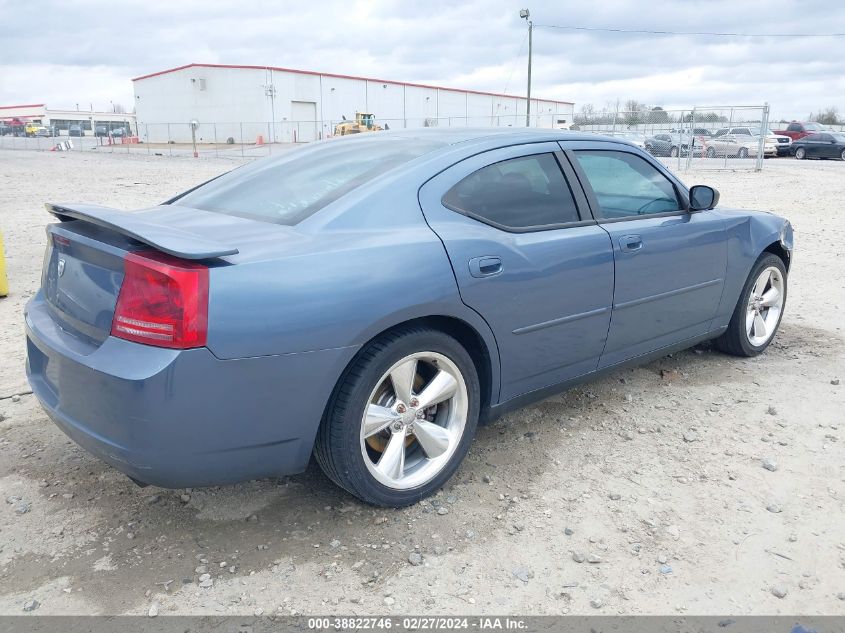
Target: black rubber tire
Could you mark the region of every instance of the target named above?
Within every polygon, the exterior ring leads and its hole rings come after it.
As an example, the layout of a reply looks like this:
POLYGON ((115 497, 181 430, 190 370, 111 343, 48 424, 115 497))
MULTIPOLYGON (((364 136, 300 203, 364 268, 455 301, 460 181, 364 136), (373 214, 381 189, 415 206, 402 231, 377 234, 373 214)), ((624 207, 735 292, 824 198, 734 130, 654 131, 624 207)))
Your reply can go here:
POLYGON ((674 146, 673 145, 670 149, 669 156, 672 157, 677 157, 679 153, 679 148, 674 146))
POLYGON ((464 347, 455 339, 441 331, 419 326, 396 329, 367 344, 341 378, 329 402, 315 441, 314 455, 321 468, 332 481, 366 503, 386 507, 402 507, 415 503, 439 490, 452 476, 468 452, 478 424, 480 401, 480 387, 476 369, 472 359, 464 347), (395 490, 380 483, 369 473, 360 450, 360 429, 364 408, 376 383, 391 366, 403 357, 422 351, 438 352, 448 357, 460 370, 466 383, 468 392, 468 415, 463 436, 451 460, 438 475, 426 484, 409 490, 395 490))
POLYGON ((788 293, 788 275, 783 260, 775 254, 764 252, 752 268, 740 295, 731 318, 728 328, 720 337, 715 340, 715 346, 721 351, 731 355, 743 357, 751 357, 759 355, 770 345, 776 335, 785 310, 788 293), (763 344, 759 346, 752 345, 748 339, 745 327, 746 309, 749 299, 752 286, 763 269, 772 266, 779 269, 783 277, 784 283, 784 301, 778 322, 775 326, 775 333, 763 344))
POLYGON ((840 159, 844 161, 845 161, 845 149, 843 149, 840 155, 840 159))
POLYGON ((738 158, 743 159, 748 158, 749 154, 748 150, 744 147, 739 149, 738 154, 738 158))
POLYGON ((706 157, 711 158, 716 158, 717 154, 715 148, 711 147, 707 149, 706 153, 706 157))
POLYGON ((795 155, 794 153, 796 159, 801 160, 805 159, 806 155, 806 150, 803 148, 798 147, 795 151, 795 155))

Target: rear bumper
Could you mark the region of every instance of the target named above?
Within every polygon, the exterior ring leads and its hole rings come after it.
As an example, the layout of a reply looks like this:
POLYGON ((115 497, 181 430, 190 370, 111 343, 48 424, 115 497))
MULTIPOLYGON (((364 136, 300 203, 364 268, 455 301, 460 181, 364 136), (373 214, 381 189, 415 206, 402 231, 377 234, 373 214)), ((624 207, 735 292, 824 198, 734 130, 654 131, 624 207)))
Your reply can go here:
POLYGON ((89 346, 61 330, 51 318, 40 292, 26 308, 27 375, 33 391, 52 420, 72 439, 89 452, 140 482, 171 488, 226 484, 255 478, 293 474, 303 471, 309 460, 317 428, 335 380, 356 350, 349 348, 221 361, 205 348, 181 351, 150 347, 111 337, 98 347, 89 346))

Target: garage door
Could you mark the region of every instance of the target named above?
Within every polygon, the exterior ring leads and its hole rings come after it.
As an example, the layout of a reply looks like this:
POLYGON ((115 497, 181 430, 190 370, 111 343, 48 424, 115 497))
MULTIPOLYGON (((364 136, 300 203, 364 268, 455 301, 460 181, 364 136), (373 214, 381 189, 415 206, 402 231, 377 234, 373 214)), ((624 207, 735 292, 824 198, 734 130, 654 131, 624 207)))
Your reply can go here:
POLYGON ((291 101, 291 116, 292 128, 297 142, 305 142, 312 141, 317 139, 317 131, 316 102, 295 101, 291 101))

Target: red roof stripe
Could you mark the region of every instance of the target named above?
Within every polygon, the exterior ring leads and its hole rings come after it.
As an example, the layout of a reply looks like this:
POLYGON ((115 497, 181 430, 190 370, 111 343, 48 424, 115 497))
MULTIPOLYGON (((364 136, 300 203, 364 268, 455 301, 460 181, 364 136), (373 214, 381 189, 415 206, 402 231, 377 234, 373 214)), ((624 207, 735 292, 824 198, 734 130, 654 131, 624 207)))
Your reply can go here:
MULTIPOLYGON (((327 73, 271 66, 215 64, 202 64, 193 63, 133 78, 133 82, 195 67, 202 68, 242 69, 259 70, 270 70, 336 78, 342 79, 359 80, 387 84, 400 85, 423 88, 466 93, 507 98, 524 99, 524 96, 505 94, 467 89, 449 88, 439 86, 390 80, 332 73, 327 73)), ((532 101, 539 101, 572 105, 573 102, 536 98, 532 97, 532 101)))
POLYGON ((41 107, 45 107, 45 104, 41 103, 42 104, 30 104, 18 105, 4 106, 0 106, 0 109, 7 109, 28 108, 41 107))

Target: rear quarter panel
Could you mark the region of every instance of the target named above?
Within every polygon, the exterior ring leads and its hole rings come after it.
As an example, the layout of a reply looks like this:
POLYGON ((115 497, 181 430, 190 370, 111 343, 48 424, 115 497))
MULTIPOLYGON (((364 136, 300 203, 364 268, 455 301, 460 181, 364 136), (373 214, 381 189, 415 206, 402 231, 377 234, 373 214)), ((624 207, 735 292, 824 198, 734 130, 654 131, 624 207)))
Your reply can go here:
MULTIPOLYGON (((362 345, 394 325, 426 316, 444 316, 458 319, 470 325, 486 343, 492 365, 492 394, 495 399, 499 383, 498 352, 492 332, 481 317, 461 302, 457 285, 443 245, 424 220, 417 198, 419 178, 405 178, 374 191, 361 191, 345 198, 343 209, 328 209, 297 225, 298 239, 286 239, 274 255, 211 270, 208 347, 217 358, 227 359, 347 348, 350 360, 362 345)), ((334 385, 342 369, 334 376, 325 376, 334 385)))

